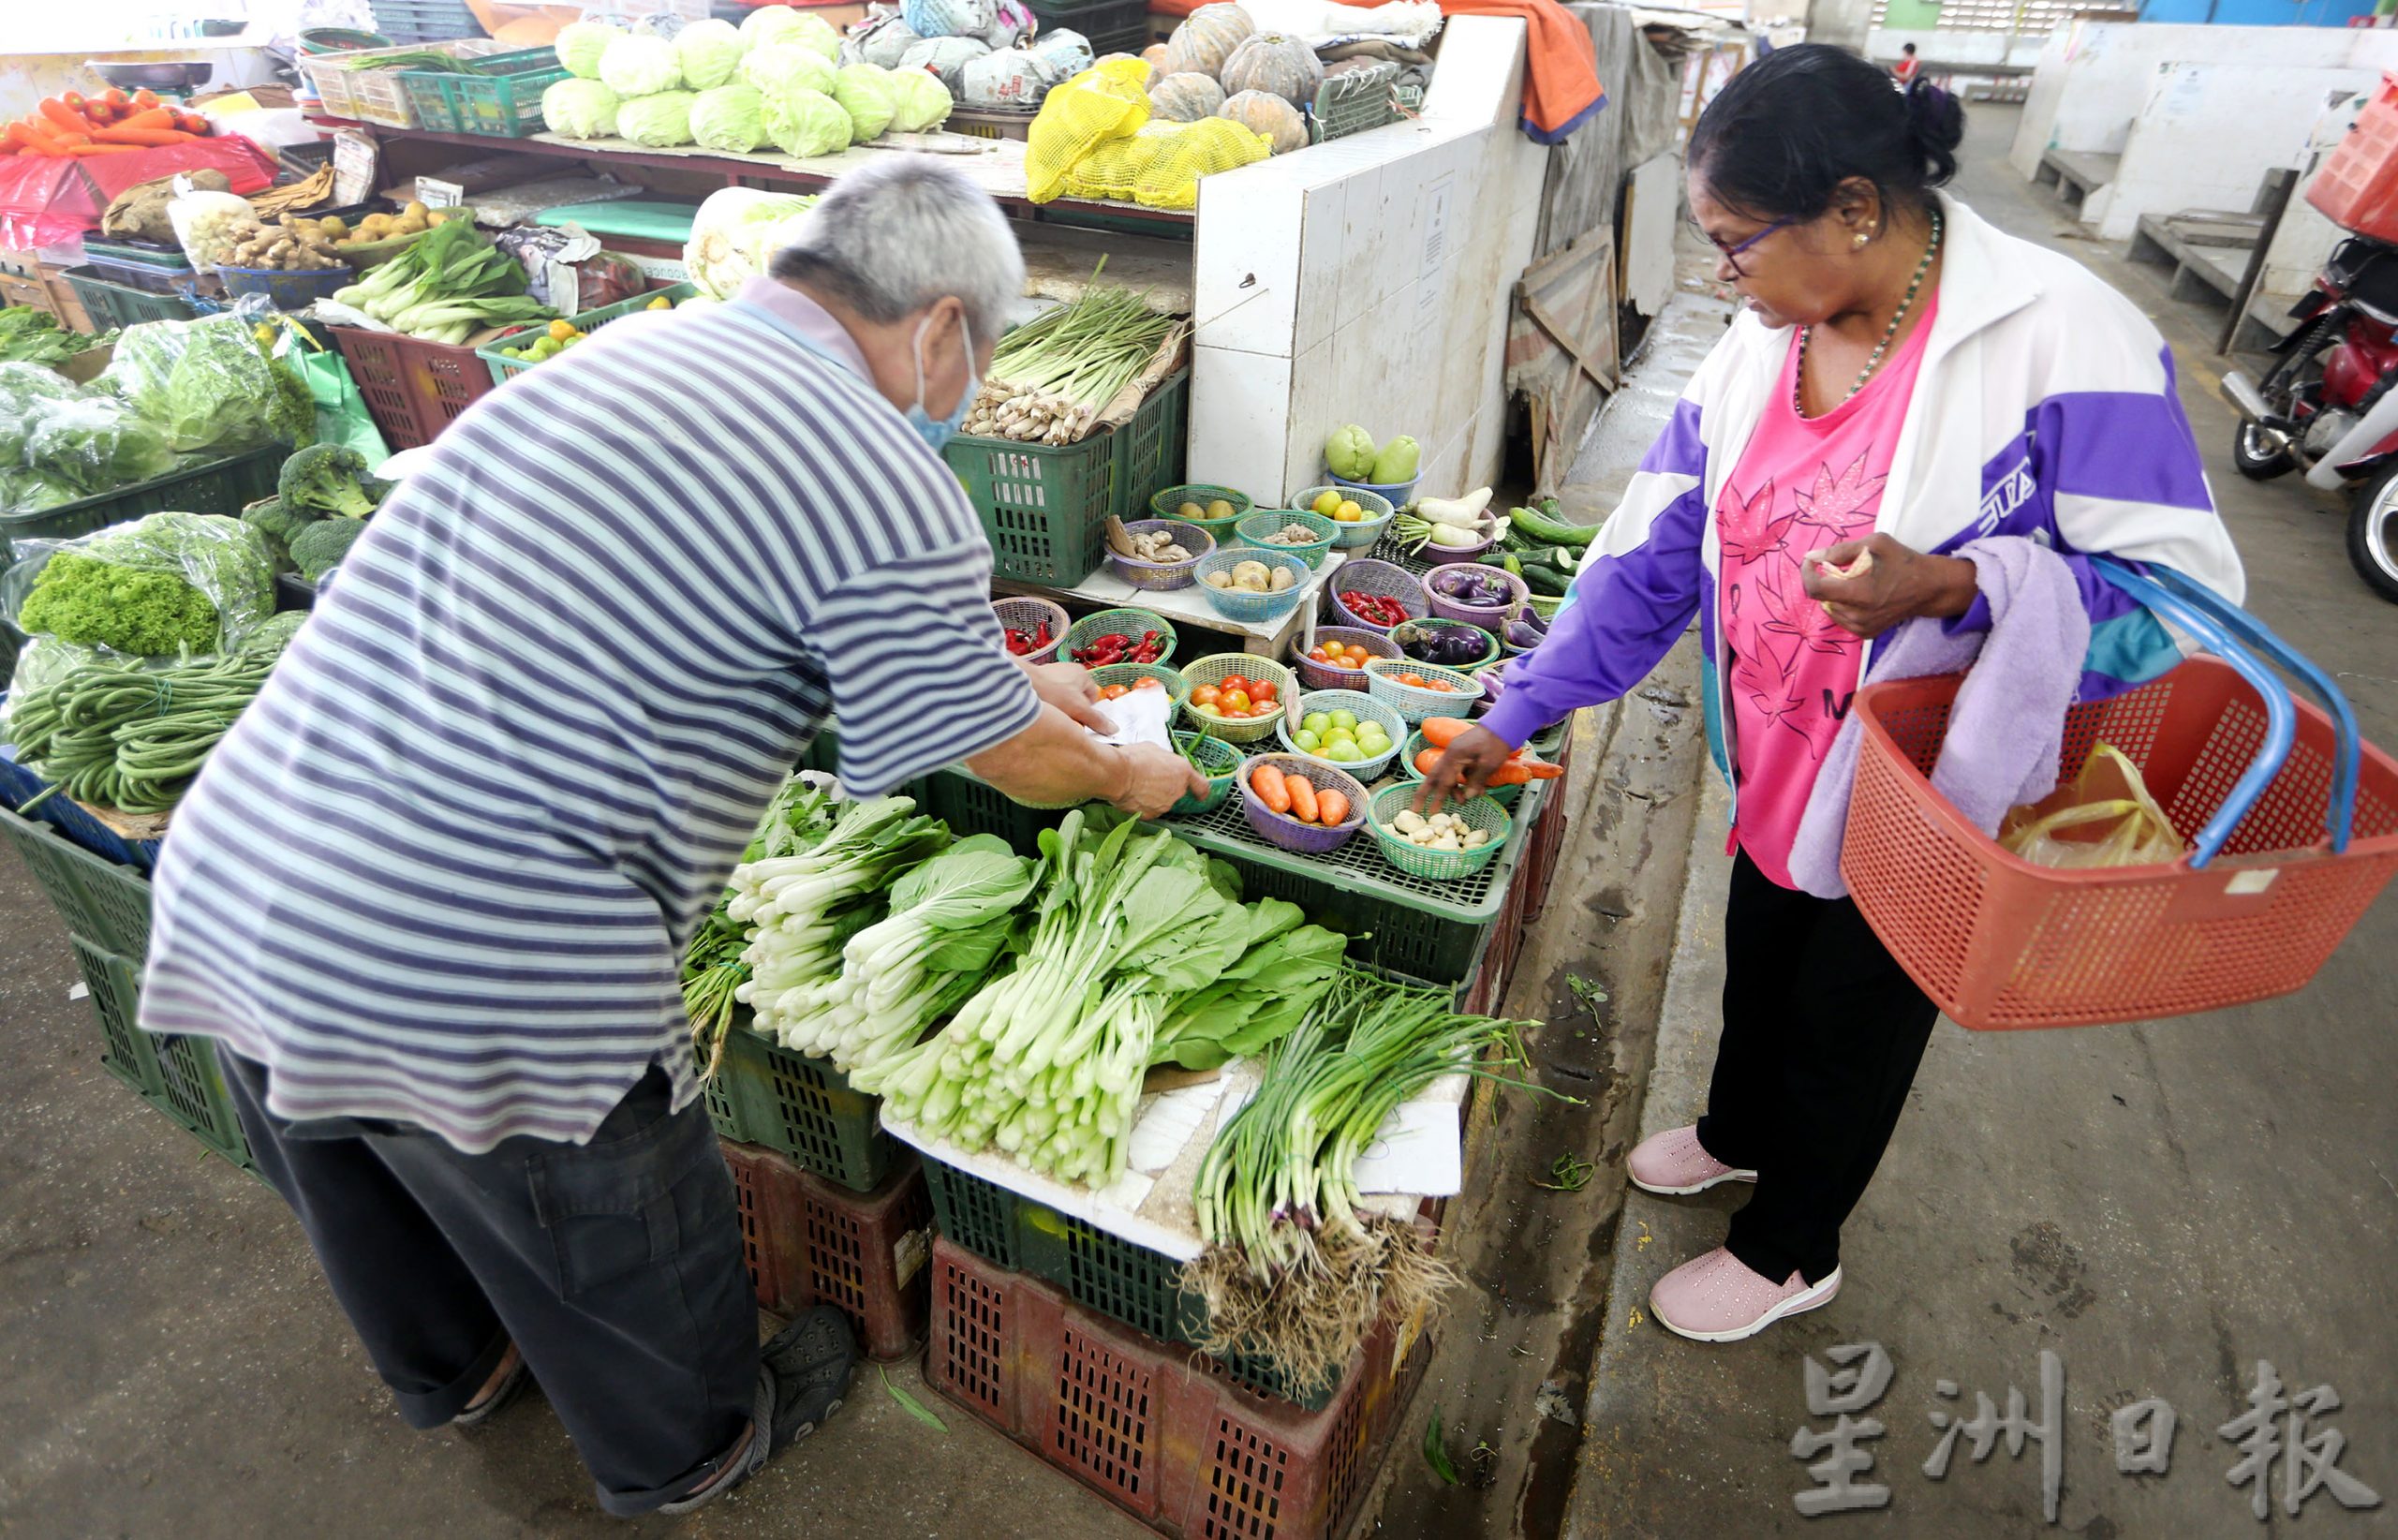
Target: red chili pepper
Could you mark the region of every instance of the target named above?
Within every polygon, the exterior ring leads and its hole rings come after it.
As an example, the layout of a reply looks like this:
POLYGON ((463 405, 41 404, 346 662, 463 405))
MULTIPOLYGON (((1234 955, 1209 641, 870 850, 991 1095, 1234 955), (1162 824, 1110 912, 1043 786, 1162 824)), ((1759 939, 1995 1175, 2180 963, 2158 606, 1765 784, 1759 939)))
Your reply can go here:
POLYGON ((1050 625, 1044 620, 1036 628, 1032 641, 1032 650, 1038 650, 1047 646, 1052 640, 1050 625))

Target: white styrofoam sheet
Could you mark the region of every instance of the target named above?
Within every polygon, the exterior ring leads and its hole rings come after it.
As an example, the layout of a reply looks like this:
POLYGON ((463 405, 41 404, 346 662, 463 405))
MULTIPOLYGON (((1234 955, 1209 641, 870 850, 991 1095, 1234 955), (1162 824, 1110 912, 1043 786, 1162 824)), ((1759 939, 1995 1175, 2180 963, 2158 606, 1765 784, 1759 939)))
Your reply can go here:
MULTIPOLYGON (((1026 1168, 999 1150, 969 1151, 883 1112, 885 1132, 922 1153, 1177 1261, 1192 1261, 1206 1249, 1197 1233, 1192 1192, 1202 1160, 1219 1127, 1255 1089, 1255 1073, 1248 1061, 1235 1061, 1214 1080, 1141 1097, 1128 1148, 1128 1171, 1103 1190, 1057 1180, 1026 1168)), ((1357 1164, 1356 1177, 1368 1208, 1400 1220, 1415 1214, 1420 1198, 1452 1195, 1462 1189, 1462 1108, 1470 1077, 1460 1074, 1438 1081, 1393 1113, 1357 1164)))

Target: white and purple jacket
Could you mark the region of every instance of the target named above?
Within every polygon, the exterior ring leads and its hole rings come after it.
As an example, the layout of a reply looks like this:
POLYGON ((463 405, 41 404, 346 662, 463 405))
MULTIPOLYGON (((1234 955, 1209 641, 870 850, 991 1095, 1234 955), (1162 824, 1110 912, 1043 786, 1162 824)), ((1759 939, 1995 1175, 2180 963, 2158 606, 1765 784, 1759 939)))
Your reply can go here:
MULTIPOLYGON (((2074 568, 2093 629, 2079 698, 2102 699, 2154 677, 2180 660, 2180 648, 2156 618, 2090 570, 2085 553, 2170 566, 2237 604, 2245 591, 2241 563, 2214 506, 2189 424, 2175 394, 2172 359, 2154 324, 2076 260, 2005 234, 1943 194, 1946 232, 1938 304, 1875 527, 1917 551, 1946 553, 1985 535, 2024 536, 2052 547, 2074 568)), ((1503 694, 1482 721, 1515 746, 1574 709, 1619 698, 1650 673, 1696 614, 1706 658, 1706 705, 1711 749, 1720 768, 1735 762, 1717 680, 1728 661, 1717 613, 1718 532, 1712 511, 1776 387, 1790 338, 1744 310, 1700 366, 1588 555, 1544 645, 1509 665, 1503 694)), ((1950 629, 1987 629, 1989 613, 1980 599, 1950 629)))

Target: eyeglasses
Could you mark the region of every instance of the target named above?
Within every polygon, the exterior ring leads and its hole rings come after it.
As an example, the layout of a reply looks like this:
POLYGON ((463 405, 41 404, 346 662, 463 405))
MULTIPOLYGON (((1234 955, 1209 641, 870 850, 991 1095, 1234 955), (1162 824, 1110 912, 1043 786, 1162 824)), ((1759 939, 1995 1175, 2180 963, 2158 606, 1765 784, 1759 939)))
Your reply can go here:
POLYGON ((1793 217, 1785 217, 1774 221, 1749 237, 1736 244, 1728 244, 1694 224, 1701 237, 1716 248, 1735 277, 1744 277, 1748 275, 1738 260, 1739 256, 1775 233, 1802 222, 1793 217))

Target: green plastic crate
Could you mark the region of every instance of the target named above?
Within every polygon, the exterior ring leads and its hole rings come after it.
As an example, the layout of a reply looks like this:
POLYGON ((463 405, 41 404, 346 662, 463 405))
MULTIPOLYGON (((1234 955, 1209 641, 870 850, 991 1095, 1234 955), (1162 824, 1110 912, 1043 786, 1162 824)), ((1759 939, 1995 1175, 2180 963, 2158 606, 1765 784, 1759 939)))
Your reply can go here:
POLYGON ((722 1086, 722 1099, 709 1102, 710 1115, 720 1133, 784 1153, 815 1174, 853 1191, 869 1192, 881 1183, 897 1159, 897 1146, 879 1126, 880 1099, 853 1089, 845 1076, 827 1060, 789 1050, 749 1030, 746 1010, 728 1031, 726 1052, 714 1087, 722 1086))
MULTIPOLYGON (((709 1054, 699 1049, 695 1043, 695 1074, 699 1079, 703 1105, 716 1131, 725 1139, 748 1143, 739 1100, 735 1092, 739 1080, 722 1068, 713 1077, 707 1074, 709 1054)), ((727 1067, 740 1044, 729 1035, 724 1048, 727 1067)))
POLYGON ((71 935, 69 940, 100 1026, 103 1043, 102 1066, 145 1098, 155 1098, 160 1090, 159 1068, 152 1040, 137 1027, 139 974, 129 962, 71 935))
POLYGON ((401 80, 423 129, 505 138, 526 137, 544 129, 540 99, 547 87, 570 76, 550 46, 483 56, 474 61, 474 71, 403 70, 401 80))
MULTIPOLYGON (((949 1240, 1002 1266, 1033 1275, 1058 1286, 1077 1303, 1163 1341, 1192 1344, 1206 1324, 1205 1301, 1180 1287, 1180 1263, 926 1155, 924 1165, 937 1226, 949 1240)), ((1233 1380, 1252 1390, 1315 1410, 1329 1401, 1338 1383, 1310 1398, 1293 1395, 1286 1378, 1250 1355, 1235 1355, 1221 1360, 1233 1380)))
POLYGON ((126 958, 138 970, 146 955, 150 924, 150 885, 136 869, 109 861, 68 841, 48 824, 31 821, 15 812, 0 809, 0 834, 16 849, 58 911, 68 932, 99 949, 126 958))
POLYGON ((289 448, 279 444, 232 456, 210 459, 181 466, 161 477, 93 496, 32 512, 0 514, 0 570, 5 568, 14 540, 71 539, 156 511, 172 511, 238 516, 244 505, 273 495, 289 448))
POLYGON ((1078 584, 1102 563, 1105 519, 1112 513, 1126 520, 1146 517, 1149 496, 1181 479, 1190 372, 1178 371, 1145 400, 1131 422, 1068 446, 1050 446, 961 435, 952 438, 942 452, 979 512, 992 547, 996 576, 1063 586, 1078 584))
POLYGON ((255 1163, 208 1037, 165 1036, 145 1032, 138 1026, 139 964, 70 935, 70 942, 100 1023, 103 1041, 102 1065, 217 1155, 255 1174, 255 1163))
POLYGON ((198 306, 177 294, 149 292, 126 285, 106 281, 93 274, 88 268, 71 268, 61 273, 96 331, 119 329, 155 320, 181 320, 194 318, 199 313, 198 306))
MULTIPOLYGON (((685 281, 569 317, 569 321, 587 333, 609 321, 645 308, 661 296, 676 303, 698 292, 695 285, 685 281)), ((505 384, 511 377, 535 367, 533 361, 505 357, 501 348, 517 345, 515 338, 538 336, 539 329, 527 327, 524 332, 507 333, 476 350, 478 356, 487 364, 495 384, 505 384)))

